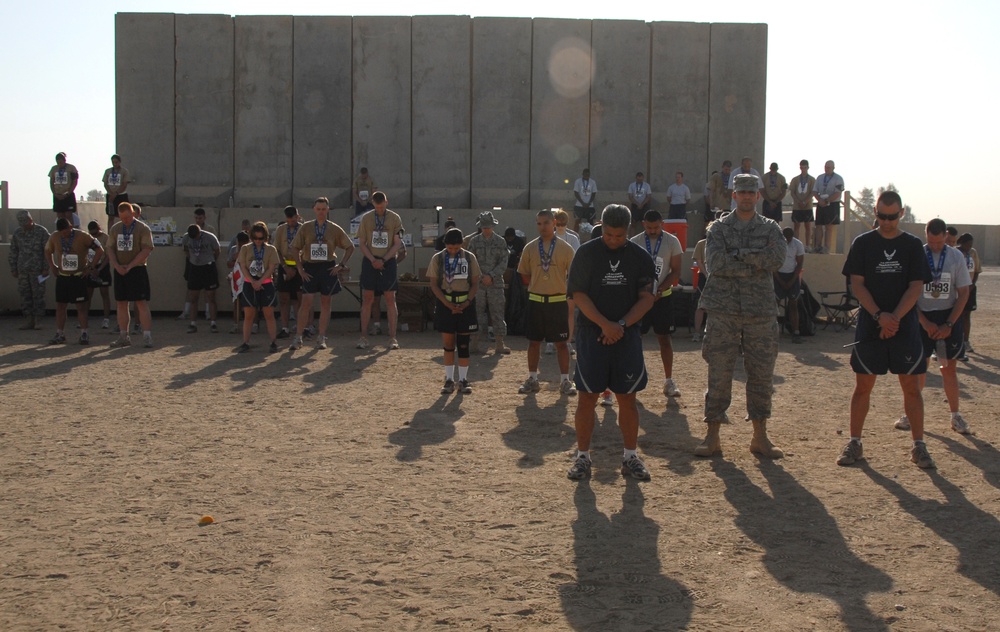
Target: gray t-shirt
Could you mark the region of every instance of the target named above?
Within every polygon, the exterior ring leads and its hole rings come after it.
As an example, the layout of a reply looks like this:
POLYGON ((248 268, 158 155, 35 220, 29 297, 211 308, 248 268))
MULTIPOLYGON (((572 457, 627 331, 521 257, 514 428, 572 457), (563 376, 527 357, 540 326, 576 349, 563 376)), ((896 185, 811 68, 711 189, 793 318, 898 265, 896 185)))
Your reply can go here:
MULTIPOLYGON (((942 252, 932 255, 931 273, 934 278, 930 283, 925 283, 917 302, 918 309, 923 312, 951 309, 957 300, 957 289, 971 285, 971 280, 964 256, 959 250, 945 245, 942 252), (943 263, 940 257, 944 257, 943 263)), ((926 257, 929 251, 925 246, 923 250, 926 257)))
POLYGON ((215 235, 206 231, 202 231, 197 239, 191 239, 189 235, 185 235, 182 243, 188 255, 188 260, 193 265, 201 266, 213 263, 216 259, 215 254, 220 248, 219 241, 215 235))

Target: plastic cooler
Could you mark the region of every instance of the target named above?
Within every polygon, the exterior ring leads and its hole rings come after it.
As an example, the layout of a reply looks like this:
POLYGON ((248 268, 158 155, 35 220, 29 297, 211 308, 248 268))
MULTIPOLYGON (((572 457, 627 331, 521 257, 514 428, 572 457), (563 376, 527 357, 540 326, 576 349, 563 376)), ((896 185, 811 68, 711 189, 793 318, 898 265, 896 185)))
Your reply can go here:
POLYGON ((684 219, 668 219, 663 221, 663 230, 674 235, 679 240, 682 250, 687 250, 687 221, 684 219))

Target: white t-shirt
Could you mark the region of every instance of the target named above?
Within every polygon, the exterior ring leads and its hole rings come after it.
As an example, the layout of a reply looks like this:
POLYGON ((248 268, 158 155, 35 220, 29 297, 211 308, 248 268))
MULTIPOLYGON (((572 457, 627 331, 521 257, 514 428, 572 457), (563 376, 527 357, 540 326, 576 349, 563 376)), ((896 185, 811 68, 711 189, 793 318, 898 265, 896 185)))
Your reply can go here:
POLYGON ((568 230, 563 234, 559 234, 557 230, 556 235, 557 237, 563 240, 567 243, 573 248, 574 252, 578 250, 581 244, 579 238, 573 233, 568 230))
POLYGON ((651 194, 651 187, 647 182, 643 182, 640 186, 637 182, 632 181, 628 188, 628 194, 634 198, 636 202, 642 202, 647 196, 651 194))
POLYGON ((653 258, 657 274, 657 279, 654 289, 654 293, 671 272, 670 265, 671 257, 682 254, 680 242, 674 235, 665 231, 661 231, 658 245, 657 240, 648 240, 646 233, 642 232, 632 237, 631 241, 637 244, 653 258))
POLYGON ((691 197, 690 190, 687 185, 674 183, 669 186, 667 190, 667 194, 672 205, 680 204, 684 204, 690 201, 691 197))
MULTIPOLYGON (((963 254, 956 249, 945 245, 942 252, 932 256, 931 274, 935 274, 940 266, 940 275, 929 283, 925 283, 917 302, 918 309, 924 312, 951 309, 957 300, 957 289, 971 285, 971 277, 963 254), (942 266, 941 257, 945 258, 942 266), (936 292, 939 296, 935 297, 936 292)), ((925 257, 928 252, 926 245, 924 249, 925 257)))
POLYGON ((815 178, 814 193, 818 195, 820 199, 828 199, 833 197, 839 192, 843 192, 845 188, 844 180, 840 175, 835 173, 828 175, 824 173, 815 178))
MULTIPOLYGON (((585 181, 583 178, 578 178, 574 185, 574 192, 579 193, 581 198, 585 204, 592 204, 593 196, 598 191, 596 181, 592 178, 585 181)), ((576 206, 580 204, 580 201, 575 201, 576 206)))
POLYGON ((784 262, 777 272, 786 274, 794 272, 797 263, 797 256, 804 256, 805 252, 804 246, 801 241, 793 237, 786 250, 786 254, 784 262))

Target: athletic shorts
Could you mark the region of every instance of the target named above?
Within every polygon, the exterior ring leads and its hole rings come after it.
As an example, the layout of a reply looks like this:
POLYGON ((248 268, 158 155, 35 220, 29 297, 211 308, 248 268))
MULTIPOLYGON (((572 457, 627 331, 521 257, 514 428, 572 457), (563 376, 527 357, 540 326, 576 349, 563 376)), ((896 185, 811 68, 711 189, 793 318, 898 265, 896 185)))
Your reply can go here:
POLYGON ((816 210, 817 215, 815 225, 836 225, 841 223, 840 214, 841 202, 831 202, 825 207, 817 207, 816 210))
POLYGON ((239 297, 241 306, 260 310, 267 307, 274 307, 276 304, 276 295, 275 284, 272 282, 263 284, 260 290, 255 290, 250 282, 245 281, 239 297))
POLYGON ((109 265, 102 268, 97 275, 91 275, 86 278, 86 282, 87 286, 93 288, 110 287, 112 283, 112 278, 111 273, 112 267, 109 265))
POLYGON ((574 207, 574 217, 578 219, 587 221, 592 223, 593 220, 596 216, 596 210, 592 207, 583 207, 578 205, 574 207))
POLYGON ((204 265, 190 265, 187 271, 187 289, 190 291, 213 290, 219 288, 218 274, 215 262, 204 265))
POLYGON ((333 262, 303 262, 302 265, 306 274, 310 275, 309 281, 301 281, 301 289, 304 294, 311 294, 318 293, 323 296, 331 296, 340 292, 341 288, 339 277, 335 274, 330 274, 330 269, 337 265, 333 262))
POLYGON ((563 300, 557 302, 545 303, 528 300, 526 308, 526 338, 530 341, 567 342, 569 333, 569 321, 567 301, 563 300))
POLYGON ((87 295, 86 282, 83 276, 79 275, 57 275, 55 292, 56 296, 56 302, 62 304, 74 304, 86 301, 87 295))
MULTIPOLYGON (((947 358, 951 360, 956 359, 964 353, 964 329, 960 319, 955 322, 950 334, 946 340, 947 352, 947 358)), ((923 312, 924 316, 933 323, 939 325, 946 322, 951 313, 951 309, 927 312, 923 312)), ((925 330, 921 326, 920 330, 923 343, 924 355, 929 358, 931 354, 936 351, 936 344, 938 341, 931 339, 925 330)))
POLYGON ((686 219, 687 206, 686 204, 670 204, 669 206, 667 219, 686 219))
POLYGON ((640 332, 645 335, 652 328, 656 335, 672 335, 675 331, 675 327, 673 307, 673 294, 660 298, 654 302, 652 307, 644 316, 641 322, 640 332))
POLYGON ((435 302, 434 323, 435 330, 441 333, 454 334, 468 334, 478 331, 475 302, 473 301, 461 314, 456 314, 447 309, 439 300, 435 302))
POLYGON ((131 269, 124 276, 115 271, 113 272, 114 284, 114 293, 116 302, 137 301, 149 301, 151 296, 148 272, 145 265, 141 265, 131 269))
POLYGON ((976 285, 971 285, 969 290, 969 294, 968 298, 963 314, 964 315, 968 313, 977 309, 976 294, 976 285))
POLYGON ((925 374, 927 365, 924 354, 919 322, 914 309, 902 320, 896 335, 887 339, 879 339, 879 330, 873 318, 863 309, 857 323, 855 341, 861 341, 853 347, 850 364, 854 372, 860 374, 883 375, 889 372, 896 374, 925 374))
POLYGON ((762 215, 779 223, 781 222, 783 217, 782 206, 780 202, 772 202, 769 200, 763 200, 762 209, 762 215))
POLYGON ((773 283, 775 294, 778 299, 784 299, 786 298, 797 299, 801 292, 801 283, 800 276, 796 273, 784 273, 778 272, 778 276, 784 281, 786 281, 793 277, 795 280, 791 288, 787 289, 780 285, 776 279, 773 283))
POLYGON ((384 261, 384 266, 383 270, 376 270, 367 258, 363 258, 360 282, 360 286, 362 290, 368 290, 386 292, 392 292, 396 291, 398 287, 397 276, 397 264, 395 258, 384 261))
POLYGON ((296 299, 302 288, 302 277, 297 272, 297 267, 285 266, 279 266, 276 278, 276 291, 280 293, 289 293, 292 300, 296 299), (290 279, 286 278, 285 271, 293 271, 296 273, 290 279))
POLYGON ((118 217, 118 207, 120 203, 130 201, 127 193, 126 193, 116 195, 113 199, 108 198, 106 202, 106 214, 110 217, 118 217))
POLYGON ((646 388, 647 378, 643 356, 641 334, 638 327, 633 326, 626 328, 624 337, 613 345, 606 345, 600 340, 601 330, 591 325, 578 327, 576 334, 577 361, 574 378, 577 387, 581 392, 600 393, 607 389, 619 394, 635 393, 646 388))
POLYGON ((57 213, 71 213, 76 211, 76 202, 74 194, 70 193, 64 199, 59 199, 53 196, 53 211, 57 213))
POLYGON ((792 210, 792 221, 798 223, 806 223, 815 221, 814 215, 812 209, 805 210, 792 210))

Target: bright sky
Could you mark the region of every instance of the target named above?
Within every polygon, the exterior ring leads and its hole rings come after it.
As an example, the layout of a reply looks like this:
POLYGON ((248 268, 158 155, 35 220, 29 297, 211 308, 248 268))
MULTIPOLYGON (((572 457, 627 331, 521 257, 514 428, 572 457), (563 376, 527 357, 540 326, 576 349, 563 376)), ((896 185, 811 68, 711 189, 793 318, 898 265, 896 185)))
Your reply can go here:
POLYGON ((863 186, 877 188, 892 181, 921 221, 939 216, 954 224, 997 224, 989 202, 993 197, 974 174, 990 173, 1000 142, 1000 127, 997 123, 1000 3, 994 0, 817 2, 801 0, 628 3, 446 0, 360 2, 183 0, 90 0, 63 4, 4 2, 0 8, 3 97, 0 101, 3 129, 0 179, 9 181, 11 208, 51 208, 47 174, 56 151, 66 151, 83 176, 77 193, 101 188, 100 179, 115 149, 114 16, 116 12, 327 15, 409 15, 417 4, 422 14, 445 15, 640 19, 645 21, 766 22, 769 26, 766 143, 766 163, 777 162, 788 179, 796 174, 798 159, 809 158, 814 176, 830 158, 856 197, 863 186))

